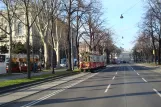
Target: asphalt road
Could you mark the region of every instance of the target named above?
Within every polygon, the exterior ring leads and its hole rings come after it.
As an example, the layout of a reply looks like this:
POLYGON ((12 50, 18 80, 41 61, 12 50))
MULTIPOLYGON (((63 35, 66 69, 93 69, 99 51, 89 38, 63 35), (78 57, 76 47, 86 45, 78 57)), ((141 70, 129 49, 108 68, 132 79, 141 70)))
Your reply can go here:
POLYGON ((97 73, 93 73, 88 75, 58 86, 52 88, 25 98, 19 100, 11 103, 7 105, 4 106, 6 107, 31 107, 29 106, 38 107, 161 107, 161 74, 150 71, 151 69, 155 70, 155 68, 148 68, 141 66, 131 65, 127 64, 123 64, 121 65, 115 65, 107 68, 97 73))

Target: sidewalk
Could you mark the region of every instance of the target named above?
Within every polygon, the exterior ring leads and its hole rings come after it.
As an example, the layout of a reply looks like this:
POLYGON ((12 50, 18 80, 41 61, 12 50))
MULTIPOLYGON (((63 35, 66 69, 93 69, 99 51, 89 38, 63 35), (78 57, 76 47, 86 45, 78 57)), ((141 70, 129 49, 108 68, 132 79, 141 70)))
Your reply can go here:
POLYGON ((152 65, 148 63, 134 63, 134 65, 142 66, 150 68, 153 68, 151 71, 158 73, 160 73, 161 75, 161 66, 157 65, 152 65))
MULTIPOLYGON (((23 74, 25 73, 12 73, 14 74, 2 77, 1 75, 0 80, 1 81, 12 80, 17 79, 26 78, 27 77, 27 73, 23 74)), ((33 73, 31 70, 31 76, 38 76, 47 74, 51 74, 53 72, 51 71, 40 71, 37 73, 33 73)), ((66 68, 57 68, 59 69, 55 69, 55 72, 66 71, 66 68)))

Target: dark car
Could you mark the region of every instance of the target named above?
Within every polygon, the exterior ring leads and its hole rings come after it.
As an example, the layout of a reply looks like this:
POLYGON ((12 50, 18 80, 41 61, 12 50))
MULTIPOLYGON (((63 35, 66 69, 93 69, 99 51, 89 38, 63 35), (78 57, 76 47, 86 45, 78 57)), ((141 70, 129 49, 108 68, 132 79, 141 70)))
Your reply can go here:
POLYGON ((125 61, 123 61, 123 63, 128 63, 125 61))

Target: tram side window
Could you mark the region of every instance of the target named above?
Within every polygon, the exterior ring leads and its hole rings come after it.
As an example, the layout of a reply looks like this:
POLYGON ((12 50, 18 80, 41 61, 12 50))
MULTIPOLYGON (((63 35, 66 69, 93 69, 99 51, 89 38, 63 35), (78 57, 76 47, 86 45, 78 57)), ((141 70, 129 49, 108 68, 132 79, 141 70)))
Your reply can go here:
POLYGON ((90 56, 90 62, 93 62, 93 58, 94 57, 90 56))
POLYGON ((90 56, 87 57, 87 62, 90 62, 90 56))

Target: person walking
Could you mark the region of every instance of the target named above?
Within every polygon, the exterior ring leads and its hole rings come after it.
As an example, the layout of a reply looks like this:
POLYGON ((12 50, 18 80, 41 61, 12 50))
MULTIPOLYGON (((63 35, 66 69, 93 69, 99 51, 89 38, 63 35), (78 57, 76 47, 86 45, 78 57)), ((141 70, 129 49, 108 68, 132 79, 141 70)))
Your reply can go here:
POLYGON ((37 63, 35 61, 33 67, 33 72, 36 73, 37 71, 37 63))

